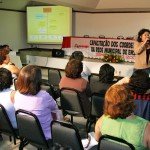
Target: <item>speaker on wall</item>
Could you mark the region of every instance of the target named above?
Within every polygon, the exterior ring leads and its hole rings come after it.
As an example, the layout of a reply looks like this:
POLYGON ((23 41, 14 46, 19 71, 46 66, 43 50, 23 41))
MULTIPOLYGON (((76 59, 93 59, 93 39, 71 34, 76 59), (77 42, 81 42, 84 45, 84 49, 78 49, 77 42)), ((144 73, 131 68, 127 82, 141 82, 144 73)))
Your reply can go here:
POLYGON ((64 50, 58 49, 53 49, 52 52, 52 57, 64 57, 64 50))

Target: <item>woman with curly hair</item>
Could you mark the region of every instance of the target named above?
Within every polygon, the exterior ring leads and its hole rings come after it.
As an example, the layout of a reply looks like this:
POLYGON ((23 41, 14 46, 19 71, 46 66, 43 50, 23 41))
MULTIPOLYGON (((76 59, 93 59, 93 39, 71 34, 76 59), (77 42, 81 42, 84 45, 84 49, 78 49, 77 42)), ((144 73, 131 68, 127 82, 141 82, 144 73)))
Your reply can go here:
POLYGON ((128 77, 126 77, 117 82, 116 84, 122 84, 120 85, 124 84, 128 86, 129 86, 130 90, 131 88, 132 94, 134 97, 134 99, 141 99, 150 100, 150 78, 148 73, 143 70, 137 70, 134 72, 133 73, 130 78, 128 77))
POLYGON ((142 29, 138 32, 138 36, 137 41, 134 42, 134 48, 135 56, 134 71, 140 69, 141 69, 149 73, 150 75, 150 56, 149 58, 150 50, 150 30, 148 29, 142 28, 144 29, 142 29))
POLYGON ((91 96, 91 92, 90 87, 88 81, 84 79, 81 77, 81 73, 83 69, 83 65, 81 61, 75 59, 71 59, 67 64, 65 70, 65 71, 66 76, 62 78, 59 84, 60 89, 64 87, 73 88, 81 92, 80 97, 81 95, 81 100, 83 104, 84 110, 87 116, 89 116, 90 112, 91 104, 89 98, 91 96))
POLYGON ((149 95, 150 97, 150 81, 149 74, 143 70, 138 70, 134 72, 130 78, 130 79, 128 84, 130 88, 135 96, 135 99, 139 98, 138 97, 138 95, 144 96, 145 95, 149 95))
POLYGON ((104 110, 104 116, 100 117, 96 124, 95 129, 95 139, 98 141, 101 136, 102 135, 107 134, 109 135, 118 137, 123 139, 130 143, 134 146, 136 150, 145 150, 150 148, 150 140, 149 136, 150 132, 150 123, 146 120, 137 116, 136 116, 132 113, 134 110, 135 106, 133 97, 129 88, 123 85, 112 85, 107 91, 105 95, 104 110))

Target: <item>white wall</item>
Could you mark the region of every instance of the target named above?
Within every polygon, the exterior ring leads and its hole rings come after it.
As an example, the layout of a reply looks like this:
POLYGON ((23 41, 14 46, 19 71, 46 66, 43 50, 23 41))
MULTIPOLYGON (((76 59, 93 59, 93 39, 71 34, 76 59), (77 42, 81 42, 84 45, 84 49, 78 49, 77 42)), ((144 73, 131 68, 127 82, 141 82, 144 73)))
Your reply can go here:
MULTIPOLYGON (((76 36, 82 36, 86 34, 90 35, 92 37, 97 37, 100 35, 104 35, 107 37, 111 37, 115 38, 120 35, 121 35, 125 37, 130 36, 136 36, 138 32, 141 28, 150 28, 150 13, 82 13, 74 12, 73 15, 73 35, 76 36)), ((11 49, 18 50, 18 49, 27 48, 31 47, 31 45, 27 44, 26 25, 26 14, 25 12, 21 12, 9 11, 0 10, 0 44, 9 44, 11 48, 11 49)), ((39 48, 61 48, 61 45, 34 45, 32 46, 36 46, 39 48)))
POLYGON ((100 35, 105 35, 105 37, 111 37, 116 38, 116 37, 121 35, 125 37, 132 36, 136 36, 138 32, 141 28, 146 28, 150 29, 150 13, 75 13, 74 17, 75 21, 75 31, 74 31, 76 36, 82 36, 87 34, 94 37, 98 37, 100 35))
POLYGON ((0 45, 6 44, 10 45, 10 48, 14 50, 17 50, 23 48, 27 48, 29 45, 26 44, 26 13, 22 12, 8 11, 0 10, 0 45))

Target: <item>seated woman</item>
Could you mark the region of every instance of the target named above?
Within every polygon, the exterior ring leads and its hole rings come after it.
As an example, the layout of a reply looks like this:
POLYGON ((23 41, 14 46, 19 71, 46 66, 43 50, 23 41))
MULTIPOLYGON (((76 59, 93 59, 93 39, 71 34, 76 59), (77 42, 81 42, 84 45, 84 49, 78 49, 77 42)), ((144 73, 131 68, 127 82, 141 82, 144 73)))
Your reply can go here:
POLYGON ((106 92, 109 87, 115 83, 113 80, 114 80, 114 71, 115 71, 114 67, 108 64, 105 64, 101 66, 99 72, 99 79, 95 80, 91 81, 93 80, 90 80, 90 86, 92 93, 98 93, 102 95, 105 95, 106 92))
POLYGON ((136 116, 132 113, 134 110, 135 106, 133 97, 131 93, 130 89, 123 85, 112 85, 107 91, 105 95, 104 110, 104 116, 100 117, 96 124, 95 129, 95 139, 98 141, 101 136, 102 135, 106 134, 118 137, 123 139, 130 143, 134 146, 136 150, 143 150, 150 149, 150 140, 149 136, 150 132, 150 123, 146 120, 137 116, 136 116))
MULTIPOLYGON (((83 61, 84 57, 83 53, 80 51, 74 51, 71 55, 69 60, 74 59, 81 61, 83 61)), ((87 80, 88 82, 88 78, 91 74, 91 72, 87 66, 83 63, 83 71, 81 73, 81 77, 87 80)))
POLYGON ((143 99, 150 100, 150 81, 149 74, 143 70, 135 70, 137 71, 133 72, 132 76, 129 78, 130 77, 126 77, 117 82, 116 84, 120 84, 120 85, 124 84, 128 86, 129 86, 130 90, 131 88, 132 94, 134 97, 134 99, 143 99))
POLYGON ((7 56, 6 52, 4 50, 0 50, 0 68, 5 68, 9 70, 10 71, 11 71, 13 77, 17 77, 19 73, 19 70, 14 64, 10 63, 10 60, 7 56))
POLYGON ((51 139, 51 132, 50 125, 52 120, 53 120, 51 112, 58 110, 57 104, 56 103, 54 99, 46 91, 42 90, 41 89, 41 71, 40 67, 33 65, 28 65, 24 67, 21 70, 17 79, 17 90, 15 94, 14 95, 14 105, 16 109, 16 110, 21 109, 23 109, 29 111, 33 113, 37 116, 39 120, 44 133, 47 140, 51 139))
POLYGON ((74 59, 73 59, 69 61, 66 66, 65 71, 66 76, 61 78, 61 80, 59 84, 59 87, 60 89, 64 87, 73 88, 81 92, 83 94, 79 95, 81 96, 81 100, 83 104, 84 110, 86 115, 89 116, 91 107, 91 103, 89 99, 90 95, 91 97, 91 92, 88 81, 84 79, 81 77, 81 73, 83 69, 83 65, 81 61, 74 59))
POLYGON ((4 68, 0 68, 0 105, 1 103, 4 107, 6 111, 11 122, 13 127, 16 128, 17 128, 15 113, 15 108, 12 102, 11 96, 12 90, 10 88, 12 84, 12 76, 10 71, 4 68))
POLYGON ((1 48, 4 53, 5 53, 6 57, 6 59, 4 61, 5 64, 11 63, 10 60, 9 54, 10 50, 9 45, 3 45, 1 48))

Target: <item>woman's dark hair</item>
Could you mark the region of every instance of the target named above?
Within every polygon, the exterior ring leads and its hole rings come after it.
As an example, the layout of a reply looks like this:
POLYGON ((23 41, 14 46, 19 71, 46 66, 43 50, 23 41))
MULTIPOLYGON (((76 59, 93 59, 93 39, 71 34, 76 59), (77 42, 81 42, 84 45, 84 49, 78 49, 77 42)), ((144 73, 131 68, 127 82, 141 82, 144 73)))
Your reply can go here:
POLYGON ((81 73, 83 69, 83 65, 81 61, 75 59, 71 59, 73 60, 70 60, 67 64, 65 69, 66 77, 76 79, 76 78, 80 78, 81 77, 81 73))
POLYGON ((103 82, 104 83, 109 83, 113 81, 114 77, 114 71, 115 71, 114 67, 108 64, 105 64, 100 67, 99 76, 99 81, 103 82))
POLYGON ((132 76, 130 77, 129 86, 131 90, 137 94, 145 94, 148 89, 150 89, 150 80, 149 75, 146 71, 142 70, 135 70, 137 71, 133 72, 132 76))
POLYGON ((75 59, 81 61, 83 61, 84 57, 83 53, 80 51, 74 51, 70 57, 70 59, 68 60, 75 59))
POLYGON ((27 94, 36 95, 41 89, 41 71, 40 67, 39 67, 35 65, 28 65, 24 67, 21 70, 17 79, 17 87, 18 91, 22 94, 27 94))
POLYGON ((10 54, 9 53, 10 50, 9 45, 6 45, 6 44, 2 46, 2 50, 4 50, 6 54, 10 54))
POLYGON ((0 65, 2 65, 4 61, 5 59, 6 61, 6 54, 1 48, 0 50, 0 65))
POLYGON ((114 85, 110 87, 107 91, 105 95, 104 108, 104 114, 109 116, 110 118, 115 119, 120 118, 124 119, 129 116, 131 115, 131 114, 134 110, 135 106, 133 96, 132 97, 131 92, 129 88, 123 85, 114 85))
POLYGON ((0 68, 0 91, 3 91, 5 89, 10 88, 10 87, 12 83, 12 75, 10 71, 5 68, 0 68))
POLYGON ((146 32, 148 32, 150 35, 150 30, 148 29, 143 29, 145 28, 141 29, 138 33, 137 41, 140 42, 142 42, 141 36, 146 32))

